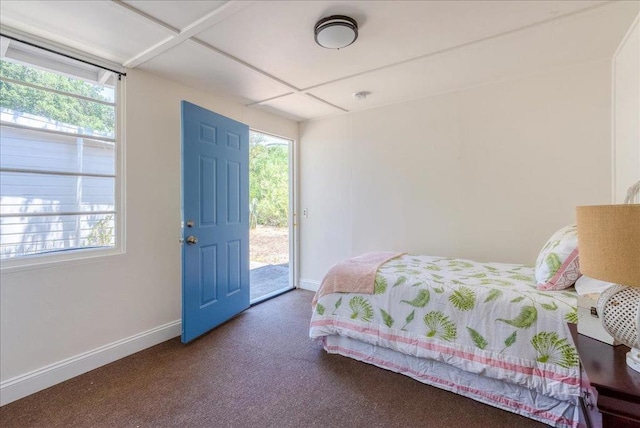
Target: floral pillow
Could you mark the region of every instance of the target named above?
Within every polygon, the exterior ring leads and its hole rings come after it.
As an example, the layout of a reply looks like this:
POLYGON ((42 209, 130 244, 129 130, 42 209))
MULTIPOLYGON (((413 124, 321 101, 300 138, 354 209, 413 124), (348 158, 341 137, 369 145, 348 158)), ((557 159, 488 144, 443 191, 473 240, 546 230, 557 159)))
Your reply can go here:
POLYGON ((552 290, 561 290, 572 286, 580 276, 577 233, 577 226, 574 224, 562 228, 552 235, 540 252, 536 261, 535 274, 538 289, 547 291, 552 290))

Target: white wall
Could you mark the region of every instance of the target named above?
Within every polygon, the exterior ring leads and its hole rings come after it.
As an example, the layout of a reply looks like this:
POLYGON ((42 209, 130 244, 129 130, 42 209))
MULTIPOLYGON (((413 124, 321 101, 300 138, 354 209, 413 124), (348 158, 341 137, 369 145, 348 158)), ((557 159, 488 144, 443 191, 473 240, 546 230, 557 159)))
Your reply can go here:
POLYGON ((301 164, 300 209, 309 209, 309 217, 301 219, 301 285, 313 288, 331 265, 340 259, 373 250, 396 250, 425 254, 452 256, 488 261, 516 262, 532 265, 541 246, 556 229, 574 221, 575 205, 608 202, 611 197, 610 102, 611 88, 610 60, 602 60, 413 101, 301 124, 300 132, 301 164))
POLYGON ((611 77, 609 59, 464 91, 461 96, 462 114, 462 157, 461 168, 463 172, 461 238, 460 256, 466 258, 521 263, 533 265, 541 247, 556 229, 575 221, 575 206, 609 202, 611 189, 610 86, 611 77))
POLYGON ((79 372, 67 363, 87 370, 108 362, 112 356, 121 356, 180 333, 181 296, 180 195, 180 101, 184 99, 245 123, 256 129, 297 140, 298 125, 294 122, 183 86, 141 71, 129 69, 126 84, 126 253, 70 265, 6 272, 2 271, 0 293, 0 354, 3 403, 65 378, 79 372))
POLYGON ((628 188, 640 179, 640 78, 640 15, 638 15, 626 36, 621 43, 613 59, 613 89, 614 93, 613 112, 613 120, 614 130, 613 134, 614 154, 614 203, 624 203, 628 188))

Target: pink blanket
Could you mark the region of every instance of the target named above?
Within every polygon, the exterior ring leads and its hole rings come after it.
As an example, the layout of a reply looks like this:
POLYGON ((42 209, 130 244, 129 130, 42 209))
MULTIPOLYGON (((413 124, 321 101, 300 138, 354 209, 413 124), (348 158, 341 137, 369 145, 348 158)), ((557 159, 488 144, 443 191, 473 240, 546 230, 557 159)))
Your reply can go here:
POLYGON ((346 260, 331 267, 325 276, 313 300, 312 305, 314 306, 319 298, 326 294, 337 292, 342 292, 372 294, 374 293, 374 284, 377 271, 381 265, 394 258, 398 257, 405 253, 391 252, 372 252, 346 260))

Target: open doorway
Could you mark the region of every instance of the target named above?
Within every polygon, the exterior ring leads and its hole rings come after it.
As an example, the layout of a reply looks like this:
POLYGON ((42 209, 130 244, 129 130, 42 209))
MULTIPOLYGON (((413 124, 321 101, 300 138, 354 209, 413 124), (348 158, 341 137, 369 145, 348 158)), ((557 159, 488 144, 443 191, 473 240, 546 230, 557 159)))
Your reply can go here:
POLYGON ((290 216, 292 203, 291 190, 292 141, 255 131, 250 131, 249 140, 249 184, 250 232, 250 299, 253 304, 293 288, 290 274, 293 264, 291 253, 292 231, 290 216))

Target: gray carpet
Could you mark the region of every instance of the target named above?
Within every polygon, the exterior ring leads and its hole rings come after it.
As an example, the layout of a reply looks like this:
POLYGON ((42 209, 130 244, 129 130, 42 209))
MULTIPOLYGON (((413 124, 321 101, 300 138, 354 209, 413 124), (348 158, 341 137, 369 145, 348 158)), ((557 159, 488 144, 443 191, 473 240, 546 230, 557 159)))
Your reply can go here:
POLYGON ((250 300, 252 301, 275 291, 285 289, 290 287, 289 282, 289 271, 288 264, 281 264, 279 265, 268 265, 250 270, 250 300))
POLYGON ((188 345, 182 345, 178 339, 173 339, 0 408, 0 424, 3 428, 16 427, 341 427, 493 427, 543 427, 539 423, 418 382, 410 378, 340 356, 330 355, 308 339, 312 292, 295 290, 251 308, 232 320, 188 345))

